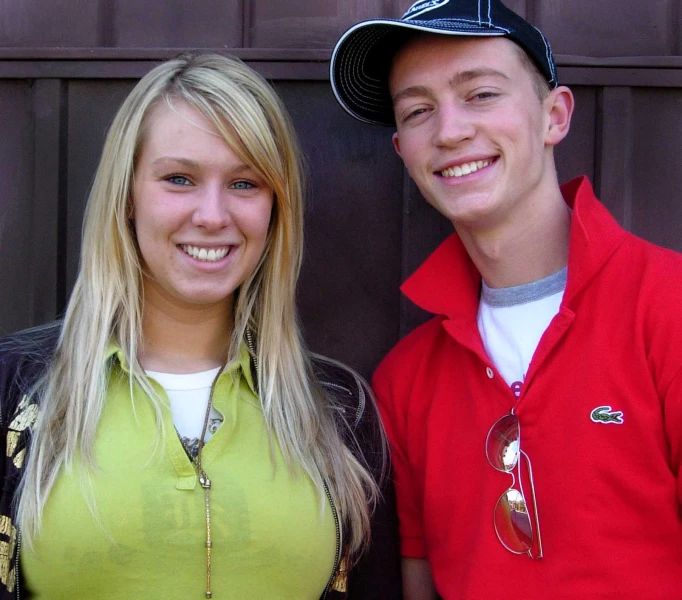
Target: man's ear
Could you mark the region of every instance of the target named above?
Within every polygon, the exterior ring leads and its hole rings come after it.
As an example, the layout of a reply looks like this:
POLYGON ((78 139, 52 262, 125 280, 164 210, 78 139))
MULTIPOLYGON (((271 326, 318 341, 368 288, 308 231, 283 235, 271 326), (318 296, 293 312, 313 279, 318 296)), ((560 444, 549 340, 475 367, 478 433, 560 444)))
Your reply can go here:
POLYGON ((550 92, 543 102, 546 110, 547 119, 547 127, 545 133, 545 144, 549 146, 555 146, 565 138, 569 131, 571 119, 574 108, 574 97, 570 89, 565 86, 559 86, 550 92))
POLYGON ((397 154, 402 158, 402 156, 400 150, 400 146, 399 137, 397 132, 395 132, 392 137, 392 140, 394 148, 397 154))

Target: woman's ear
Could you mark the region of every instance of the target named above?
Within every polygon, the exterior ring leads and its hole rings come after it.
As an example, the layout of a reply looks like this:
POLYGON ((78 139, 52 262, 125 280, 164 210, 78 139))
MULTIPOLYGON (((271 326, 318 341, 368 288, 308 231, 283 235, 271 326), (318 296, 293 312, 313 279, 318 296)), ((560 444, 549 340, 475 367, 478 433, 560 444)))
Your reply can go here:
POLYGON ((571 119, 574 108, 574 97, 570 89, 565 86, 559 86, 550 92, 543 102, 546 111, 547 121, 547 125, 545 133, 545 144, 549 146, 554 146, 564 139, 569 132, 571 119))

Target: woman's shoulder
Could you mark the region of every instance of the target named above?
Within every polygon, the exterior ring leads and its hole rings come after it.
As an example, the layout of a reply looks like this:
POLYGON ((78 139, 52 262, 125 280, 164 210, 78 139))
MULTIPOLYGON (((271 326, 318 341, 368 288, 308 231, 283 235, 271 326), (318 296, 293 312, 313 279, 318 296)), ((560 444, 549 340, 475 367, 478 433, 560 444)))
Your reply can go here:
POLYGON ((367 382, 356 372, 342 363, 314 354, 312 362, 314 373, 318 383, 325 392, 336 415, 339 430, 346 444, 357 457, 367 464, 378 481, 383 480, 386 467, 386 451, 385 438, 373 394, 367 382))
POLYGON ((47 367, 54 353, 61 327, 61 323, 57 322, 17 332, 0 339, 0 398, 4 399, 11 389, 27 390, 47 367))
POLYGON ((348 426, 352 429, 356 429, 364 419, 371 415, 367 414, 368 408, 368 400, 371 400, 371 393, 368 385, 361 376, 349 367, 338 361, 319 355, 313 355, 312 360, 313 371, 317 382, 331 400, 334 408, 343 413, 348 426))

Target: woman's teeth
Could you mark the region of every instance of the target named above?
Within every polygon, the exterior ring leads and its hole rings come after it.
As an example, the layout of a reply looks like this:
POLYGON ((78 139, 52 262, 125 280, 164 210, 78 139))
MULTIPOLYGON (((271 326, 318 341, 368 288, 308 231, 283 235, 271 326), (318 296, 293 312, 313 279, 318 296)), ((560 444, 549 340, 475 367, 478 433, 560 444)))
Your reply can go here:
POLYGON ((213 262, 223 259, 229 252, 231 247, 225 247, 216 249, 214 248, 209 249, 196 247, 197 246, 184 245, 179 246, 185 253, 198 260, 206 262, 213 262))

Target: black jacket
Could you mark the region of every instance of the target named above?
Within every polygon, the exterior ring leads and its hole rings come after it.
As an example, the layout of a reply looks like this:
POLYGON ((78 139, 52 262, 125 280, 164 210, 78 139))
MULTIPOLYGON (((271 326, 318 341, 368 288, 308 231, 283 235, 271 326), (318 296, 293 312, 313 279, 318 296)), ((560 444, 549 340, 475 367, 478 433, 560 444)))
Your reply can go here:
MULTIPOLYGON (((370 548, 351 569, 346 569, 349 563, 346 553, 339 549, 337 571, 320 600, 398 600, 402 599, 398 534, 393 486, 389 477, 383 474, 383 454, 377 409, 366 394, 363 385, 351 372, 324 360, 314 360, 315 375, 339 413, 338 424, 349 446, 370 469, 378 480, 382 480, 382 499, 372 515, 370 548)), ((25 394, 49 364, 59 333, 59 323, 24 331, 0 340, 0 446, 5 448, 5 459, 0 461, 2 489, 0 496, 0 600, 19 600, 31 597, 27 589, 23 589, 19 563, 21 537, 15 526, 16 493, 29 447, 30 432, 39 412, 39 407, 29 402, 25 394), (20 587, 17 591, 17 572, 20 587)))

